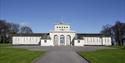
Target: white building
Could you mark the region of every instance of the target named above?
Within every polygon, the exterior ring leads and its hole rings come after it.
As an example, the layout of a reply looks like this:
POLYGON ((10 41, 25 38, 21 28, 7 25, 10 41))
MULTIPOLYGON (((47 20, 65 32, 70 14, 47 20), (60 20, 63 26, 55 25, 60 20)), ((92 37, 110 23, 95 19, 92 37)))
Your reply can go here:
POLYGON ((66 46, 78 46, 93 45, 111 45, 111 37, 107 36, 103 36, 102 34, 96 33, 86 33, 88 34, 84 33, 77 33, 71 30, 71 29, 70 25, 62 23, 58 23, 60 24, 56 24, 54 27, 54 30, 48 33, 41 33, 25 34, 17 34, 12 37, 12 44, 17 45, 22 45, 20 44, 25 45, 30 45, 32 44, 44 46, 61 46, 59 45, 66 46))

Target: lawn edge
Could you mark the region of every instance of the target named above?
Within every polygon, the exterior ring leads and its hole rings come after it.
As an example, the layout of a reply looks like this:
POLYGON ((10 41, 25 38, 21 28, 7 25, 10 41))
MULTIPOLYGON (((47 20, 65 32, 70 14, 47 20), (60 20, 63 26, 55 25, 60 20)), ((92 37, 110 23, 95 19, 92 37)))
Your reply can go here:
POLYGON ((42 54, 38 57, 34 59, 33 59, 31 63, 35 63, 42 58, 47 54, 45 51, 41 51, 43 52, 43 56, 42 54))
POLYGON ((93 63, 85 57, 80 54, 80 51, 76 53, 78 54, 78 55, 87 61, 89 62, 87 63, 93 63))

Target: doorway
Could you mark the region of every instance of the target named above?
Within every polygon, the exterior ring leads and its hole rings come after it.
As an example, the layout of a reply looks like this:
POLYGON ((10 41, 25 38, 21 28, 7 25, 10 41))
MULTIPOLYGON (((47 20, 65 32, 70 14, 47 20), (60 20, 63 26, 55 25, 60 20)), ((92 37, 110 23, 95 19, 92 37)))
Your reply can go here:
POLYGON ((65 37, 66 36, 62 35, 60 37, 60 45, 65 45, 65 37))

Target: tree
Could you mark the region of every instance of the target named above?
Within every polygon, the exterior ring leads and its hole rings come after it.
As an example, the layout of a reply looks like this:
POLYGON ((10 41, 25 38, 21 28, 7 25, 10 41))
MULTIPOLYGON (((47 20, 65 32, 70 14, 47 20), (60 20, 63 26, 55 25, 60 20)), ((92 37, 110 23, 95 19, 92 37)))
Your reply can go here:
POLYGON ((7 22, 4 20, 0 20, 0 43, 6 43, 11 42, 11 38, 13 34, 17 34, 19 30, 19 24, 11 23, 7 22))
POLYGON ((9 27, 8 26, 5 20, 0 20, 0 33, 6 32, 9 27))
POLYGON ((32 33, 32 29, 28 26, 22 26, 20 29, 20 33, 27 33, 25 34, 29 33, 32 33))
POLYGON ((6 40, 8 29, 9 28, 8 25, 5 20, 0 20, 0 43, 6 42, 6 40))
POLYGON ((19 26, 21 25, 13 23, 8 23, 9 28, 8 31, 9 29, 8 34, 8 41, 11 42, 11 39, 13 38, 11 38, 13 35, 18 33, 19 31, 19 26))
POLYGON ((20 25, 18 24, 7 22, 4 20, 0 20, 0 43, 7 43, 11 42, 11 39, 13 38, 11 38, 13 34, 17 34, 20 30, 21 33, 32 33, 32 29, 31 28, 27 26, 22 26, 19 30, 20 25))
POLYGON ((14 34, 18 33, 19 31, 19 24, 11 23, 9 23, 8 27, 9 25, 9 33, 14 34))
POLYGON ((115 39, 116 45, 122 46, 123 44, 123 39, 125 39, 124 36, 125 38, 125 23, 120 23, 122 22, 118 21, 113 25, 112 26, 110 25, 111 26, 107 25, 103 26, 103 28, 101 32, 100 33, 104 34, 102 35, 107 35, 112 37, 112 39, 115 39))
POLYGON ((111 36, 111 25, 108 24, 102 27, 102 31, 100 33, 104 35, 105 36, 111 36))
POLYGON ((116 41, 117 45, 121 45, 119 46, 123 45, 123 41, 122 41, 125 34, 125 23, 120 23, 122 22, 118 21, 115 23, 116 24, 112 26, 112 30, 114 34, 113 34, 116 41))

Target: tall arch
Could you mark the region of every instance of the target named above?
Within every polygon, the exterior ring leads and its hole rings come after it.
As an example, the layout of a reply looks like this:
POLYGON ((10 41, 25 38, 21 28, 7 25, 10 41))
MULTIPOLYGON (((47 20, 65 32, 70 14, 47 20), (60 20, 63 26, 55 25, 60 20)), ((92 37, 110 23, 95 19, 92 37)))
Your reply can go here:
POLYGON ((54 35, 54 45, 58 45, 58 40, 59 42, 58 38, 58 35, 54 35))
POLYGON ((65 37, 66 36, 62 35, 60 37, 60 45, 65 45, 65 37))
POLYGON ((71 45, 71 37, 72 36, 68 35, 66 37, 66 45, 71 45))

